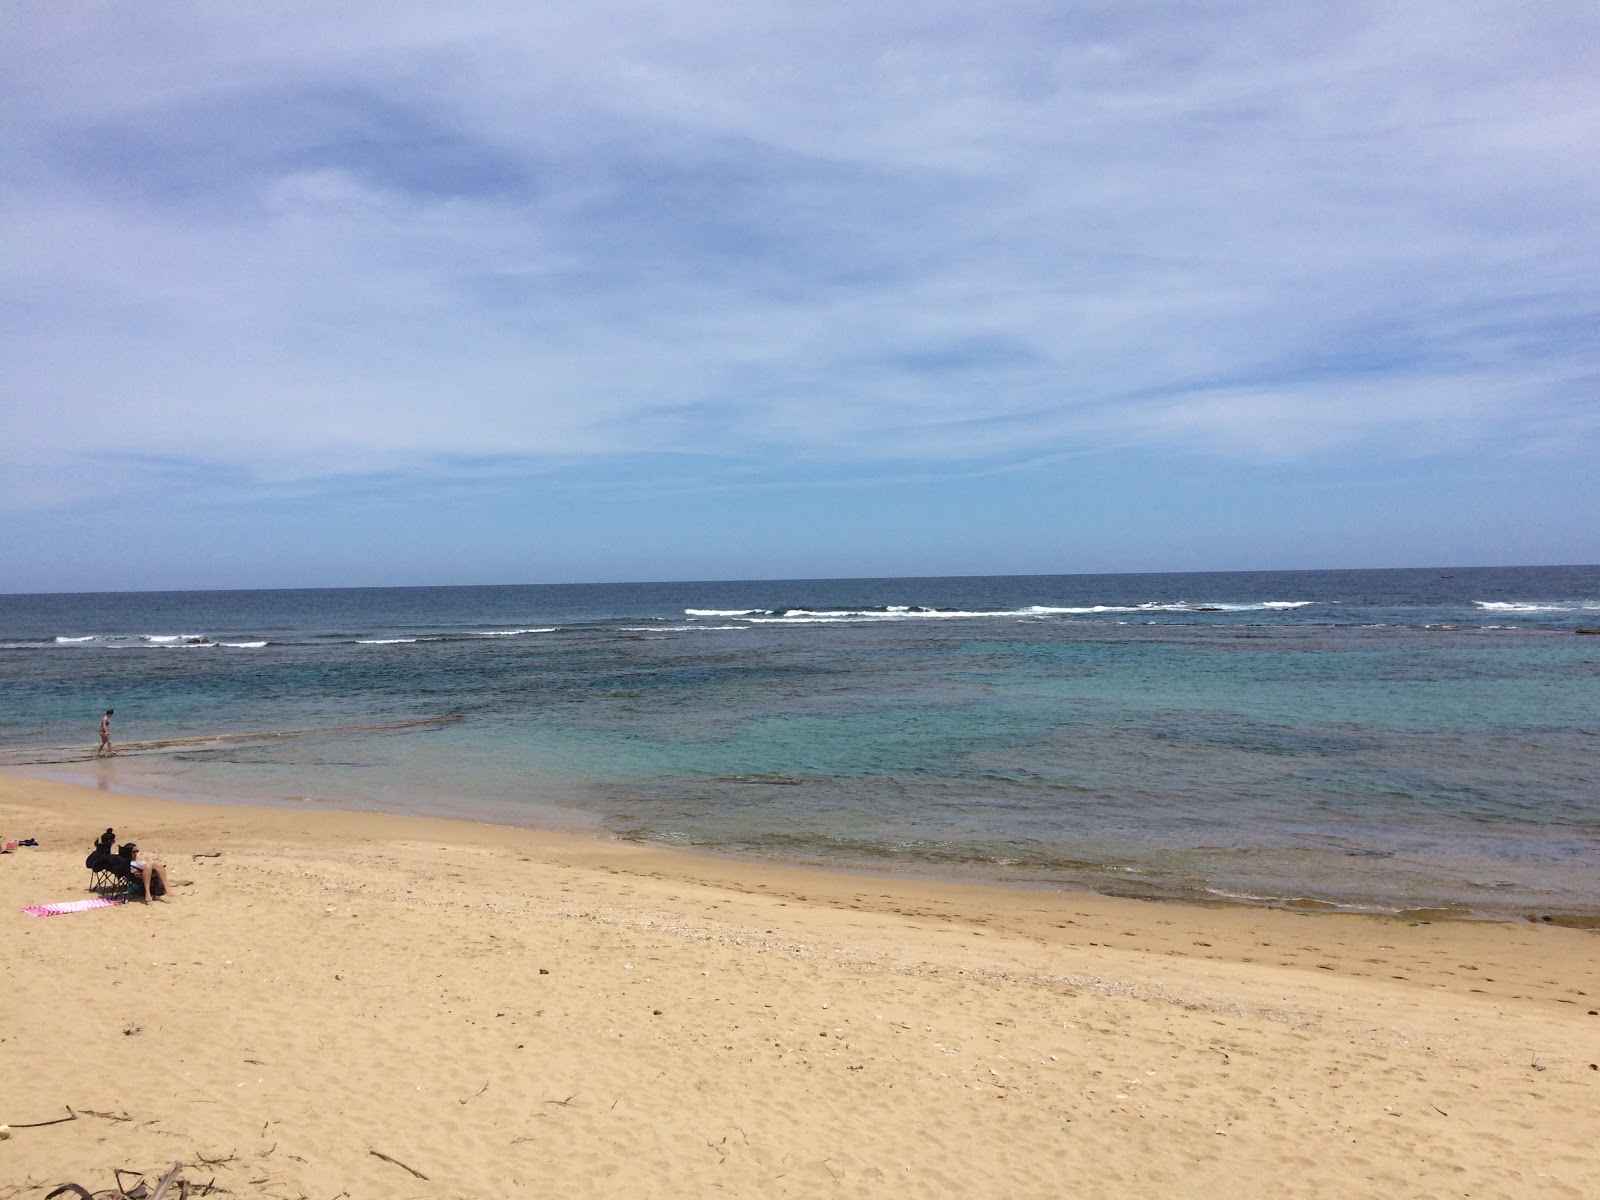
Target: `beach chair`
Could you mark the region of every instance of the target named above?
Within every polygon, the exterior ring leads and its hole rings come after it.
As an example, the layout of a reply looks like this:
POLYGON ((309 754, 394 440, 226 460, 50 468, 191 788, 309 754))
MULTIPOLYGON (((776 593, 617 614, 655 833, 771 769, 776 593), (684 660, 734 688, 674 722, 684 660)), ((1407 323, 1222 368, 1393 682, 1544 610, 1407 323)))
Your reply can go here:
POLYGON ((86 858, 85 865, 91 875, 89 890, 95 892, 105 892, 124 889, 127 884, 128 874, 119 875, 114 869, 112 846, 115 839, 114 829, 107 829, 95 843, 94 848, 86 858))
MULTIPOLYGON (((144 883, 134 872, 131 865, 135 848, 133 843, 124 844, 113 852, 114 831, 108 828, 96 842, 95 847, 85 861, 85 867, 91 871, 89 890, 104 895, 125 895, 141 899, 144 894, 144 883)), ((167 892, 157 876, 152 882, 152 897, 159 897, 167 892)))

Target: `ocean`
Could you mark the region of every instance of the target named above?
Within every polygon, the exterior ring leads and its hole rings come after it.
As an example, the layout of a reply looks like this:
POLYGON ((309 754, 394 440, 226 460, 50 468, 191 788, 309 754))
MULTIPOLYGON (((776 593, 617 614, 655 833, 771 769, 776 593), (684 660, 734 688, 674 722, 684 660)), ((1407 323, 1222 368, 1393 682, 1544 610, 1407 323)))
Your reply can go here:
MULTIPOLYGON (((1161 898, 1461 916, 1600 915, 1600 638, 1575 632, 1600 625, 1600 566, 32 595, 0 595, 0 768, 101 788, 206 801, 368 809, 564 829, 752 858, 1161 898), (94 760, 100 714, 110 707, 119 757, 94 760)), ((116 823, 111 796, 85 831, 116 823)))

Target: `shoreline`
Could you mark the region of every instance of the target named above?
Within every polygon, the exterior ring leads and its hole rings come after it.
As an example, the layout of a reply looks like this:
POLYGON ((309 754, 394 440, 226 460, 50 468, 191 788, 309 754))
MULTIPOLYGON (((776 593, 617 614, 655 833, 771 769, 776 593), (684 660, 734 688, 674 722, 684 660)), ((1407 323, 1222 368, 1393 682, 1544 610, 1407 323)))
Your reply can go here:
MULTIPOLYGON (((1098 888, 1087 879, 1008 879, 977 869, 966 871, 919 861, 897 864, 845 861, 831 862, 755 855, 616 835, 595 823, 581 820, 555 821, 557 813, 585 819, 589 814, 556 806, 527 812, 534 819, 543 810, 551 821, 519 824, 440 812, 397 812, 391 809, 348 806, 333 801, 303 798, 264 802, 258 798, 235 801, 166 790, 140 790, 149 779, 122 786, 102 778, 92 785, 80 772, 38 769, 96 762, 91 749, 79 759, 7 764, 0 751, 0 777, 26 778, 135 798, 158 799, 175 804, 223 807, 253 807, 293 813, 363 813, 380 816, 463 822, 470 825, 572 835, 605 844, 632 845, 738 865, 837 873, 887 881, 916 880, 928 883, 1087 895, 1135 902, 1340 916, 1360 916, 1408 921, 1502 922, 1549 925, 1600 931, 1600 901, 1589 905, 1509 905, 1492 907, 1450 902, 1404 906, 1377 899, 1334 900, 1313 896, 1254 896, 1151 879, 1145 888, 1127 886, 1120 877, 1111 880, 1115 887, 1098 888)), ((258 733, 221 734, 129 744, 131 757, 176 743, 204 743, 295 735, 258 733)))
POLYGON ((1428 923, 872 877, 703 857, 667 848, 438 818, 198 804, 106 793, 0 772, 0 834, 42 843, 0 857, 6 943, 0 1065, 12 1087, 0 1168, 16 1198, 71 1181, 102 1191, 115 1165, 158 1175, 180 1160, 189 1180, 262 1196, 687 1195, 1125 1196, 1138 1191, 1223 1199, 1250 1177, 1289 1197, 1378 1193, 1579 1197, 1600 1169, 1600 963, 1593 932, 1503 922, 1428 923), (106 824, 168 864, 174 894, 164 901, 40 919, 20 907, 85 895, 84 853, 106 824))

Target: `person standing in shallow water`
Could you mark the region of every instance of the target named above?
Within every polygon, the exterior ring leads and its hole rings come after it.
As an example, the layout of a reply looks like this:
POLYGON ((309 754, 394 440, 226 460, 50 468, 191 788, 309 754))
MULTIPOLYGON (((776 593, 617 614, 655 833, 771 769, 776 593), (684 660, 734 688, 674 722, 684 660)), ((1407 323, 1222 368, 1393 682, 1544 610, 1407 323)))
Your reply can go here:
POLYGON ((96 752, 96 757, 108 754, 114 757, 117 753, 111 742, 110 731, 110 720, 114 713, 114 709, 108 709, 102 718, 100 730, 100 744, 96 752))

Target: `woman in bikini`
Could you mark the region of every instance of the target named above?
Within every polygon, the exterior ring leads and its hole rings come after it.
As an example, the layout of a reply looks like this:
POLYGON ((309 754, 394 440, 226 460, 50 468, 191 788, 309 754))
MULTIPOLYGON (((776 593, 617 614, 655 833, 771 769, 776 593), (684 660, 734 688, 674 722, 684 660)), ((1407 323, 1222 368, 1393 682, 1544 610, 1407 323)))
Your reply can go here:
POLYGON ((149 904, 152 894, 152 878, 159 880, 161 893, 165 894, 169 889, 165 865, 139 853, 137 847, 130 845, 127 849, 130 870, 136 879, 142 881, 144 892, 144 902, 149 904))

